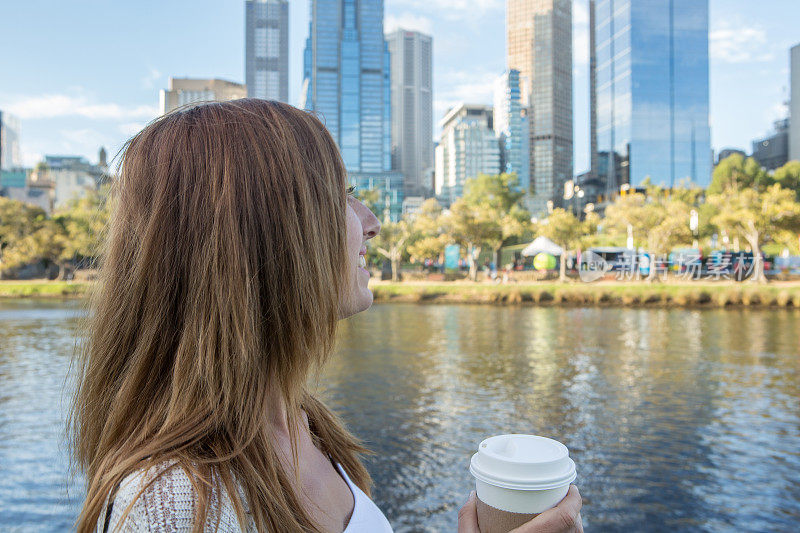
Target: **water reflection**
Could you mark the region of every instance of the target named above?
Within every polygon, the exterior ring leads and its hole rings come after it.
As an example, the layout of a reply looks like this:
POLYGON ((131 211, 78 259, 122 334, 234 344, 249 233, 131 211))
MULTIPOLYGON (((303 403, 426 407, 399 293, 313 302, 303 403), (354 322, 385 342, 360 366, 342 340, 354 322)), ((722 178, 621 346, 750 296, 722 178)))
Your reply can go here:
POLYGON ((378 454, 370 464, 376 483, 375 496, 399 531, 454 529, 455 510, 471 487, 466 467, 474 446, 485 436, 505 432, 532 432, 557 437, 569 445, 578 463, 587 525, 604 531, 651 530, 772 530, 785 528, 800 518, 797 483, 799 428, 796 312, 708 310, 582 309, 382 305, 349 321, 330 373, 334 401, 345 410, 355 432, 367 437, 378 454), (387 343, 383 332, 394 327, 387 343))
MULTIPOLYGON (((800 519, 800 387, 798 311, 732 310, 679 310, 392 305, 382 305, 342 323, 337 348, 319 383, 330 403, 377 454, 367 462, 375 481, 374 497, 398 531, 454 531, 457 509, 473 485, 466 468, 474 448, 483 437, 508 431, 549 435, 568 444, 578 465, 587 529, 598 531, 789 531, 800 519)), ((62 390, 79 308, 72 304, 0 302, 0 531, 22 524, 24 530, 67 530, 78 510, 80 493, 66 493, 62 390)))

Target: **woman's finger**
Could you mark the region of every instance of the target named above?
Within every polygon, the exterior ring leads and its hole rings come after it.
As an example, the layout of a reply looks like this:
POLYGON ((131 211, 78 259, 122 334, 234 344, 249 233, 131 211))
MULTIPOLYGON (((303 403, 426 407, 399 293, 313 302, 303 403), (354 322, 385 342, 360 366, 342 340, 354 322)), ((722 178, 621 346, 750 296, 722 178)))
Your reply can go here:
POLYGON ((514 530, 513 533, 550 533, 583 532, 580 510, 582 506, 582 499, 576 486, 571 485, 567 494, 563 500, 555 507, 543 512, 529 522, 514 530))
POLYGON ((477 514, 477 504, 475 491, 471 491, 468 499, 458 512, 458 533, 480 533, 478 525, 477 514))

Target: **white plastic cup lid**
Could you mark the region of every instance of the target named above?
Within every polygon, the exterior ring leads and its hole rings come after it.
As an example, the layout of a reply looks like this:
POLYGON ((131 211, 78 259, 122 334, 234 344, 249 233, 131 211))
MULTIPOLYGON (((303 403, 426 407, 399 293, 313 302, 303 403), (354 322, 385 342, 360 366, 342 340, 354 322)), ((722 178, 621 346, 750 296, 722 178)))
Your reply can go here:
POLYGON ((509 434, 490 437, 481 442, 477 452, 471 459, 470 472, 476 479, 498 487, 519 490, 545 490, 565 486, 576 479, 576 470, 574 461, 570 459, 568 449, 564 444, 549 438, 539 436, 518 434, 509 434))

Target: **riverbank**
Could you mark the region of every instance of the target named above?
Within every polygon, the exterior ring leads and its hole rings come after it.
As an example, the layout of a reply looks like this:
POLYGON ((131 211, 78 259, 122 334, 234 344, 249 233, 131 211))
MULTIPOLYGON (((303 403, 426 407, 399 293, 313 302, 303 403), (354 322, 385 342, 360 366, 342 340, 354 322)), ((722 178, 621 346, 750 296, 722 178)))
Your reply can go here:
POLYGON ((85 281, 30 280, 18 281, 14 280, 2 280, 0 283, 0 298, 64 298, 85 297, 94 283, 85 281))
MULTIPOLYGON (((506 305, 579 305, 661 307, 731 307, 738 306, 755 307, 800 308, 800 282, 775 281, 764 285, 724 281, 716 282, 680 282, 660 283, 607 281, 590 283, 574 282, 567 283, 543 282, 500 284, 461 282, 406 282, 398 283, 371 281, 370 285, 376 302, 450 303, 506 305)), ((0 280, 0 298, 81 298, 87 296, 94 283, 87 281, 60 281, 38 280, 22 281, 0 280)))
POLYGON ((763 285, 722 281, 718 282, 675 282, 671 283, 619 282, 614 281, 590 283, 574 282, 568 283, 548 282, 501 284, 458 282, 443 283, 417 282, 392 283, 375 281, 370 284, 376 302, 454 303, 508 305, 580 305, 665 307, 726 307, 730 306, 800 308, 800 282, 773 282, 763 285))

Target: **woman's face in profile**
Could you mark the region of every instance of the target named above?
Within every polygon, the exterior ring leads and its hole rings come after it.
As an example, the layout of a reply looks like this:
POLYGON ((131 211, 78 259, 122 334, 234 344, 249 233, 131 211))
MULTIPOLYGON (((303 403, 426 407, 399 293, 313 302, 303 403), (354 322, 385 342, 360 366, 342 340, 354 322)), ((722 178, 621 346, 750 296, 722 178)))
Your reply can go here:
POLYGON ((347 260, 346 275, 348 279, 340 308, 340 318, 346 318, 369 308, 373 300, 372 292, 368 289, 369 273, 366 268, 366 242, 378 234, 381 226, 377 218, 365 205, 352 195, 348 195, 347 200, 346 220, 347 238, 346 252, 347 260))

